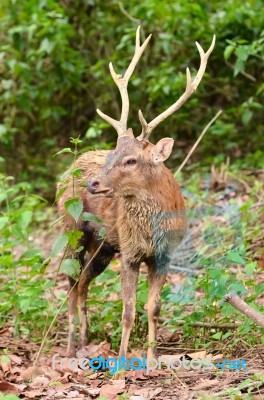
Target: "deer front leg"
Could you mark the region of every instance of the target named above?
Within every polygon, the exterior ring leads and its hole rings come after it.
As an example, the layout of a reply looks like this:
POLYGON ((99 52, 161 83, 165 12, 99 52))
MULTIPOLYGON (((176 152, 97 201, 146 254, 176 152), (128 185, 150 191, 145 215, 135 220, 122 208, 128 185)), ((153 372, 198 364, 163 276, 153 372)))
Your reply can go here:
POLYGON ((133 326, 135 318, 136 291, 139 270, 139 266, 131 266, 123 265, 121 272, 121 279, 122 293, 123 303, 122 326, 122 336, 119 354, 119 358, 126 356, 131 330, 133 326))
POLYGON ((157 273, 154 268, 149 268, 149 272, 148 276, 149 284, 148 309, 148 349, 147 358, 156 358, 157 354, 157 328, 160 311, 160 301, 162 289, 166 280, 166 275, 157 273))
POLYGON ((81 274, 80 279, 78 283, 78 310, 79 322, 80 326, 79 327, 80 335, 79 344, 79 348, 81 348, 85 347, 88 343, 88 332, 87 311, 87 307, 86 305, 87 301, 87 297, 88 287, 91 280, 90 275, 87 271, 84 271, 82 275, 81 274))

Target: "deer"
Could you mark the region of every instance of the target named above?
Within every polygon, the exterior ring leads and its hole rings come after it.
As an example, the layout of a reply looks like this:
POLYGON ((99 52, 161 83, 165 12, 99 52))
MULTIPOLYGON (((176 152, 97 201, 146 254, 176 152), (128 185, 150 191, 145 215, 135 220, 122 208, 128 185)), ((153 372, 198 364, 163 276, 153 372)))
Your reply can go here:
MULTIPOLYGON (((76 192, 83 204, 83 210, 93 214, 103 220, 106 228, 105 237, 101 238, 99 234, 100 224, 92 221, 85 221, 80 217, 76 227, 83 233, 79 243, 83 248, 79 253, 73 252, 72 257, 78 259, 82 267, 82 272, 78 280, 69 277, 68 311, 69 329, 67 356, 72 357, 76 354, 74 321, 76 309, 78 306, 79 324, 79 349, 88 345, 87 299, 88 287, 92 280, 104 271, 116 254, 120 254, 121 262, 121 283, 123 307, 122 318, 122 334, 119 352, 119 357, 126 356, 132 327, 135 319, 137 282, 141 263, 146 264, 149 290, 147 307, 148 319, 148 358, 157 357, 157 327, 160 311, 161 294, 169 269, 172 256, 185 234, 187 221, 183 196, 180 187, 171 170, 163 164, 171 154, 174 142, 172 138, 162 138, 155 145, 149 141, 152 131, 164 120, 179 109, 196 90, 205 72, 208 59, 215 45, 215 35, 206 53, 197 41, 196 44, 200 57, 200 65, 196 76, 192 79, 189 68, 186 69, 186 87, 184 93, 167 109, 148 123, 139 109, 139 119, 142 131, 138 136, 134 136, 132 129, 127 127, 129 111, 128 83, 138 62, 150 40, 150 34, 141 45, 139 26, 136 32, 136 39, 134 55, 124 75, 117 74, 111 62, 109 65, 110 73, 119 90, 122 102, 121 115, 119 120, 108 116, 98 109, 96 113, 116 130, 118 136, 115 150, 96 150, 87 152, 79 156, 70 168, 80 168, 80 175, 76 180, 76 192)), ((64 230, 73 229, 75 220, 67 213, 64 203, 72 196, 72 175, 68 174, 65 191, 58 201, 58 212, 64 219, 64 230)), ((57 186, 60 190, 62 182, 57 186)))

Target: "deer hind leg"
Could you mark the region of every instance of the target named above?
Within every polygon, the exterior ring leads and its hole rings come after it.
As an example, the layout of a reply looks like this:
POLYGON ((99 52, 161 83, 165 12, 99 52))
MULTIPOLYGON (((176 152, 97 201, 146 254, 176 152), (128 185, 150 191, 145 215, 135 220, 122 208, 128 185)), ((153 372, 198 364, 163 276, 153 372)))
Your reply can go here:
POLYGON ((67 357, 73 357, 76 355, 75 344, 75 326, 74 322, 77 304, 78 304, 78 311, 80 327, 80 334, 79 347, 84 347, 88 342, 88 334, 87 311, 86 304, 88 288, 91 281, 102 272, 103 272, 115 254, 116 250, 107 244, 104 244, 97 255, 93 259, 93 255, 89 255, 85 263, 84 260, 84 254, 80 254, 78 258, 82 266, 85 265, 82 269, 81 275, 78 282, 69 277, 69 292, 68 307, 69 329, 67 352, 67 357))
POLYGON ((160 302, 162 289, 166 280, 166 275, 157 273, 154 267, 149 267, 148 276, 149 284, 148 307, 148 351, 147 358, 156 358, 157 354, 157 328, 160 311, 160 302))
POLYGON ((139 266, 132 267, 122 266, 121 275, 122 294, 123 300, 122 330, 122 336, 119 353, 119 357, 126 356, 131 330, 133 326, 135 318, 136 293, 137 284, 139 271, 139 266))

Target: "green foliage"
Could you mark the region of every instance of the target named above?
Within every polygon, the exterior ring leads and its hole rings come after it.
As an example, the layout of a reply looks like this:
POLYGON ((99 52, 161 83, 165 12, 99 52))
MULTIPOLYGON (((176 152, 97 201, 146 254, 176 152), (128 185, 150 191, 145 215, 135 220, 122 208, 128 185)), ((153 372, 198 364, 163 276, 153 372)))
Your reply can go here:
MULTIPOLYGON (((63 129, 62 119, 71 122, 71 115, 75 113, 75 106, 71 105, 78 102, 78 91, 81 91, 82 82, 85 66, 85 62, 78 50, 71 47, 71 40, 76 36, 68 17, 58 2, 52 0, 44 1, 18 1, 4 0, 1 4, 1 45, 0 52, 2 83, 2 89, 0 107, 1 118, 0 133, 0 141, 5 147, 4 155, 9 160, 16 152, 16 163, 19 159, 19 168, 15 170, 21 176, 28 177, 28 174, 23 171, 23 167, 34 165, 34 175, 46 173, 48 169, 44 164, 44 158, 41 154, 44 149, 53 147, 56 143, 56 131, 63 129), (39 157, 35 159, 36 151, 40 153, 39 157)), ((8 163, 5 168, 9 170, 8 163)), ((43 185, 44 181, 38 180, 43 185)))
MULTIPOLYGON (((230 219, 231 223, 227 223, 228 219, 215 217, 214 214, 206 213, 206 208, 202 208, 202 213, 199 214, 199 222, 203 228, 200 237, 202 243, 196 247, 198 261, 193 267, 193 275, 185 278, 180 289, 176 292, 171 293, 170 289, 164 291, 163 296, 165 303, 166 314, 171 308, 172 301, 175 305, 175 309, 167 323, 174 331, 177 320, 184 321, 184 334, 188 337, 196 336, 195 346, 212 346, 212 342, 219 340, 223 341, 231 335, 230 331, 219 330, 211 335, 209 330, 205 331, 201 329, 201 337, 199 339, 198 328, 193 328, 194 322, 209 321, 219 324, 232 322, 238 318, 244 322, 237 329, 236 333, 237 339, 242 336, 249 343, 257 344, 261 338, 262 328, 258 327, 249 319, 245 317, 229 304, 223 301, 223 297, 230 292, 235 292, 239 295, 252 307, 263 313, 264 307, 255 303, 264 289, 264 284, 257 281, 257 262, 253 260, 253 256, 248 245, 257 237, 261 237, 262 223, 258 216, 264 211, 263 204, 258 212, 252 215, 252 203, 259 198, 263 190, 263 185, 259 186, 257 182, 255 186, 259 189, 252 189, 252 196, 239 207, 236 214, 230 219), (188 311, 191 304, 192 312, 188 311)), ((195 174, 189 184, 193 194, 188 201, 190 207, 196 201, 196 210, 202 204, 211 207, 214 203, 214 193, 204 193, 204 198, 198 200, 195 195, 199 196, 200 190, 196 183, 200 180, 195 174)), ((186 263, 193 263, 190 256, 186 263)), ((224 215, 228 217, 228 209, 224 215)), ((190 220, 193 215, 189 215, 190 220)), ((233 340, 232 345, 236 344, 233 340)))
POLYGON ((31 188, 28 183, 14 183, 13 177, 6 177, 0 173, 0 281, 1 285, 0 300, 0 324, 3 325, 9 318, 13 319, 17 333, 27 334, 32 333, 36 335, 40 334, 45 324, 45 320, 48 316, 49 304, 44 294, 50 290, 54 283, 43 276, 49 261, 44 259, 41 250, 32 243, 30 237, 32 233, 32 229, 36 229, 36 223, 42 221, 42 208, 46 203, 41 197, 30 194, 31 188))
MULTIPOLYGON (((73 130, 79 132, 86 146, 105 146, 104 139, 109 145, 117 139, 111 127, 97 116, 95 111, 98 107, 115 118, 119 113, 120 106, 119 94, 109 73, 108 66, 110 59, 114 64, 117 72, 122 73, 128 65, 134 50, 135 28, 140 23, 142 27, 142 39, 153 32, 149 46, 136 69, 130 84, 130 125, 139 133, 137 110, 141 107, 148 122, 174 102, 185 89, 185 69, 189 65, 193 77, 199 64, 199 55, 194 43, 197 39, 207 49, 215 32, 217 38, 216 46, 210 58, 205 76, 197 92, 175 115, 164 121, 153 135, 153 141, 166 135, 174 137, 180 146, 192 143, 202 129, 219 108, 224 108, 224 113, 212 128, 195 156, 207 163, 228 154, 236 161, 243 153, 248 156, 253 167, 263 165, 263 150, 259 149, 263 128, 263 83, 262 85, 264 43, 262 13, 262 2, 258 0, 241 2, 237 0, 206 2, 202 0, 195 2, 178 1, 174 2, 151 0, 131 1, 122 5, 116 0, 104 2, 97 0, 86 2, 79 0, 74 2, 49 0, 39 1, 32 0, 26 1, 2 0, 0 18, 1 47, 0 52, 1 93, 0 106, 0 142, 3 146, 4 170, 23 180, 34 177, 35 187, 53 197, 53 180, 57 171, 62 169, 57 159, 46 160, 48 150, 67 145, 69 136, 73 130), (124 14, 123 7, 129 15, 124 14)), ((184 157, 178 145, 173 158, 178 162, 184 157)), ((62 150, 69 153, 69 147, 62 150)))
MULTIPOLYGON (((102 340, 106 339, 111 340, 111 344, 114 349, 118 349, 122 330, 122 324, 120 323, 122 314, 121 286, 120 281, 120 277, 117 272, 107 268, 100 276, 98 276, 90 287, 88 299, 88 312, 90 316, 90 325, 89 329, 90 339, 102 340), (89 312, 89 310, 96 310, 96 312, 89 312)), ((136 310, 137 314, 134 328, 132 334, 132 343, 136 343, 139 339, 142 347, 142 336, 147 342, 147 317, 144 308, 147 301, 148 291, 148 287, 146 277, 140 276, 140 277, 137 289, 137 299, 136 310)))

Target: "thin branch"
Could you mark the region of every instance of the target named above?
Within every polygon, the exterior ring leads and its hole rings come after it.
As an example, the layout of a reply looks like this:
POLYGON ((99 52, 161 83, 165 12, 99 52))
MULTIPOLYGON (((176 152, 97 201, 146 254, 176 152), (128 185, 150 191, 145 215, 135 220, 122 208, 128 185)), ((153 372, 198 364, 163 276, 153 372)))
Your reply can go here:
POLYGON ((203 130, 199 137, 184 160, 178 169, 175 174, 175 176, 179 173, 186 164, 196 148, 197 148, 198 145, 207 131, 210 127, 220 115, 222 112, 222 110, 219 110, 217 113, 206 126, 203 130))
MULTIPOLYGON (((194 322, 189 324, 191 325, 189 326, 198 327, 208 328, 221 329, 234 329, 240 326, 241 326, 242 323, 222 323, 222 324, 211 322, 194 322)), ((178 320, 174 322, 179 325, 185 325, 187 321, 183 320, 178 320)), ((168 320, 160 318, 160 322, 165 322, 168 320)))
POLYGON ((118 7, 119 5, 120 10, 128 19, 137 24, 141 24, 141 20, 135 18, 128 13, 125 9, 122 3, 120 2, 118 2, 118 7))
MULTIPOLYGON (((257 82, 257 79, 253 76, 249 74, 244 71, 242 71, 238 72, 248 79, 254 82, 257 82)), ((226 61, 226 64, 234 70, 235 68, 235 66, 230 63, 226 61)))
POLYGON ((224 296, 224 301, 229 303, 230 304, 258 325, 264 328, 264 315, 257 311, 251 307, 240 298, 236 293, 232 292, 224 296))

